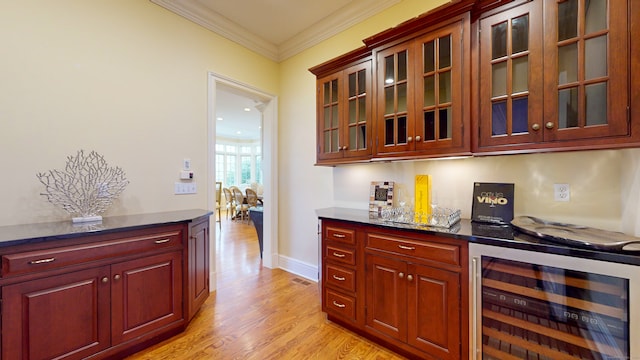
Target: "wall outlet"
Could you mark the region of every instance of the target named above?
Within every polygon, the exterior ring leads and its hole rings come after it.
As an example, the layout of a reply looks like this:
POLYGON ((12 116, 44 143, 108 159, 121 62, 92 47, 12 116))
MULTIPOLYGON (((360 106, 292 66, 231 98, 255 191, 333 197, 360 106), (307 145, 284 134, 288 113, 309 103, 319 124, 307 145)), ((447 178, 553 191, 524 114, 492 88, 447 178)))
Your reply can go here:
POLYGON ((178 195, 187 194, 193 194, 197 193, 197 187, 195 182, 176 182, 174 185, 174 193, 178 195))
POLYGON ((556 201, 565 202, 569 202, 570 200, 570 185, 568 184, 554 184, 554 200, 556 201))

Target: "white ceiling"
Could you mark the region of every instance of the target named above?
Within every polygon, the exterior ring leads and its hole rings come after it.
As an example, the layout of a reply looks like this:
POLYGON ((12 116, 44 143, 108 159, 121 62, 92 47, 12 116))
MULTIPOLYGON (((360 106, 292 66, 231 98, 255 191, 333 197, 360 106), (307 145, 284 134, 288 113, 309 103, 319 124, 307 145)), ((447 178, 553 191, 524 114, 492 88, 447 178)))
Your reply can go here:
POLYGON ((263 103, 252 99, 245 95, 225 89, 218 88, 216 92, 216 136, 230 139, 249 140, 261 140, 261 133, 262 117, 260 111, 255 107, 263 103), (249 112, 244 110, 249 108, 249 112))
MULTIPOLYGON (((217 0, 149 0, 257 53, 277 62, 284 60, 398 3, 403 0, 217 0)), ((216 117, 223 117, 222 121, 216 121, 216 136, 238 139, 260 139, 260 113, 255 107, 257 102, 241 94, 225 89, 218 89, 216 103, 216 117), (245 113, 244 108, 248 108, 252 110, 245 113)))
POLYGON ((232 0, 149 0, 224 37, 248 48, 274 61, 282 61, 398 3, 403 0, 232 0))

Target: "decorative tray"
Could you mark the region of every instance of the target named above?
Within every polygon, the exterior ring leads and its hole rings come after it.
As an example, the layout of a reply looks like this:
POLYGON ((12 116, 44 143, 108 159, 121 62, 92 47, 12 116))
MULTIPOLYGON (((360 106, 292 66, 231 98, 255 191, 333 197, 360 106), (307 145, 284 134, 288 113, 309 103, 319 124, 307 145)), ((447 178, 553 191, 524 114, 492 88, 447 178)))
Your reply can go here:
POLYGON ((543 220, 535 217, 527 216, 520 216, 513 219, 511 223, 514 227, 522 232, 533 236, 567 245, 591 249, 611 251, 640 251, 640 238, 631 236, 618 232, 614 232, 578 225, 567 224, 543 220))
POLYGON ((406 207, 402 207, 398 208, 393 208, 382 210, 381 217, 384 221, 419 226, 425 226, 448 229, 454 227, 461 220, 461 211, 447 208, 439 207, 433 209, 431 213, 416 212, 406 207))

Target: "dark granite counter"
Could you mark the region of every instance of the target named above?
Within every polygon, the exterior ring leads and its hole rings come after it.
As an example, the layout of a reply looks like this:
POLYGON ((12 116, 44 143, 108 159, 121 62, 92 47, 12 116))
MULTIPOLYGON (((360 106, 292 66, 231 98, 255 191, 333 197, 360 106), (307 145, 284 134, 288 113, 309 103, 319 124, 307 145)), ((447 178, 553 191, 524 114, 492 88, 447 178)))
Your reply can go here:
POLYGON ((65 239, 84 236, 88 234, 99 234, 147 228, 153 226, 190 222, 201 217, 210 216, 212 212, 199 209, 186 210, 144 214, 104 217, 101 222, 73 224, 71 220, 45 223, 39 223, 5 226, 0 226, 0 247, 58 239, 65 239))
POLYGON ((640 265, 640 251, 612 252, 575 247, 571 247, 521 233, 508 225, 502 226, 476 223, 472 223, 469 219, 463 219, 457 224, 449 229, 425 226, 419 226, 392 222, 383 220, 365 210, 342 208, 327 208, 315 210, 318 218, 338 220, 378 227, 392 229, 401 229, 410 232, 426 233, 489 245, 514 248, 538 252, 549 253, 568 256, 635 265, 640 265))

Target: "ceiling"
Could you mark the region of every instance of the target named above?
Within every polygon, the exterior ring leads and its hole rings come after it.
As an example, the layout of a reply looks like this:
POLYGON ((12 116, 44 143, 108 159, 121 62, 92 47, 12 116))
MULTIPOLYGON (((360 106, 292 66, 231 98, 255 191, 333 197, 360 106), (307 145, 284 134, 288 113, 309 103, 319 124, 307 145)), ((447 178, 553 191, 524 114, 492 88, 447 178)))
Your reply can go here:
POLYGON ((246 95, 224 88, 219 87, 216 92, 216 137, 219 137, 238 140, 261 140, 261 133, 262 117, 260 112, 256 107, 262 104, 260 101, 251 99, 246 95))
MULTIPOLYGON (((217 0, 149 0, 220 35, 276 62, 282 61, 329 38, 403 0, 235 0, 231 1, 217 0)), ((255 107, 261 103, 242 94, 226 89, 219 89, 216 93, 216 118, 223 118, 216 122, 216 134, 221 137, 246 140, 260 139, 261 114, 255 107), (251 111, 244 111, 245 107, 251 111)))
POLYGON ((163 7, 272 60, 279 62, 321 42, 374 15, 398 3, 403 0, 235 0, 231 1, 217 0, 149 0, 163 7))

